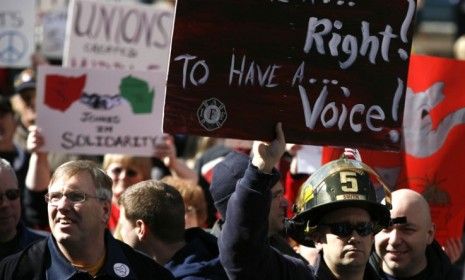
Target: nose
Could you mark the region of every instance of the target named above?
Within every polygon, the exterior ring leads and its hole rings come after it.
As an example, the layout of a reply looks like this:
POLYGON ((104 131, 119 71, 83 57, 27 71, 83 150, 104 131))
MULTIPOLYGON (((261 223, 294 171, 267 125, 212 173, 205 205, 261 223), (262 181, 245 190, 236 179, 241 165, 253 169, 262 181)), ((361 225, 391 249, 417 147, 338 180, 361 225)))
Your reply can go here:
POLYGON ((397 245, 401 243, 402 241, 402 239, 400 231, 397 229, 395 228, 391 230, 389 234, 389 239, 388 241, 390 245, 397 245))

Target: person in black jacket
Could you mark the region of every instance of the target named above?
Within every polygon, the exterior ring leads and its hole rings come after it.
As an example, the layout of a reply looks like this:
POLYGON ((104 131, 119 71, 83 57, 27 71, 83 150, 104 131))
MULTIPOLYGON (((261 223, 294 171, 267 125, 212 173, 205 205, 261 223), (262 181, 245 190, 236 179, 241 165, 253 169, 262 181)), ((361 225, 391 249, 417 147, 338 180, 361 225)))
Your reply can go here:
POLYGON ((121 213, 118 227, 122 240, 132 247, 143 252, 151 257, 170 271, 176 279, 198 279, 225 280, 227 277, 218 257, 219 252, 216 237, 197 227, 185 230, 185 208, 182 196, 175 188, 161 181, 147 180, 134 185, 125 191, 120 198, 121 213))
POLYGON ((0 261, 7 256, 15 253, 23 249, 29 244, 46 237, 46 235, 29 229, 25 226, 21 220, 20 190, 18 186, 18 181, 13 168, 5 159, 0 158, 0 261))
POLYGON ((452 265, 446 254, 440 246, 434 239, 435 231, 435 227, 432 221, 429 207, 427 202, 422 195, 410 189, 400 189, 392 192, 391 226, 378 233, 375 237, 375 241, 376 255, 370 260, 374 267, 378 267, 378 273, 385 279, 420 279, 424 280, 433 279, 462 279, 461 273, 459 269, 452 265))
POLYGON ((235 191, 229 198, 225 222, 219 238, 220 259, 230 279, 291 279, 295 280, 324 279, 378 279, 373 269, 367 264, 372 248, 375 232, 389 224, 389 211, 387 207, 377 202, 374 187, 371 180, 372 175, 378 175, 370 168, 356 160, 342 159, 328 163, 315 172, 302 187, 296 207, 297 213, 293 220, 297 228, 301 230, 304 238, 312 239, 316 245, 323 248, 319 266, 312 268, 301 260, 283 255, 270 246, 267 239, 268 223, 267 218, 271 200, 271 187, 278 173, 274 167, 285 151, 285 141, 280 122, 276 127, 276 139, 270 143, 256 142, 253 147, 253 157, 242 179, 238 181, 235 191))
POLYGON ((122 279, 173 279, 171 273, 146 256, 135 251, 125 244, 114 239, 106 228, 107 222, 110 214, 112 193, 111 192, 112 180, 96 164, 90 161, 70 161, 60 166, 54 173, 51 179, 46 197, 49 221, 52 234, 43 241, 35 243, 18 253, 4 259, 0 264, 0 279, 122 279))

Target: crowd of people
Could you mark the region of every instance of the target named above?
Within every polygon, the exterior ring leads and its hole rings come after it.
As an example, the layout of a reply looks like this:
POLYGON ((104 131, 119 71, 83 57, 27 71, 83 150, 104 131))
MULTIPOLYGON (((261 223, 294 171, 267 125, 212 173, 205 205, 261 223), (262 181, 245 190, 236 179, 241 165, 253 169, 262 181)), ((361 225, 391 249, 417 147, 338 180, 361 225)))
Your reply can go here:
POLYGON ((346 153, 339 158, 323 165, 311 174, 294 174, 296 152, 301 146, 287 143, 281 123, 276 123, 275 138, 272 142, 255 141, 252 145, 227 144, 226 140, 167 134, 153 148, 153 153, 144 157, 127 154, 110 154, 91 156, 46 152, 41 150, 48 137, 36 124, 36 65, 46 61, 35 55, 31 67, 15 74, 11 86, 15 93, 0 92, 0 279, 216 279, 290 279, 407 280, 426 279, 465 280, 462 270, 463 248, 461 240, 450 239, 443 247, 435 239, 435 228, 428 203, 422 195, 410 189, 387 186, 379 175, 356 154, 346 153))
MULTIPOLYGON (((428 204, 421 194, 409 189, 399 189, 391 193, 380 177, 356 155, 345 154, 319 168, 310 176, 293 178, 290 162, 299 146, 286 144, 281 122, 276 125, 276 139, 271 142, 255 141, 250 149, 225 147, 220 140, 189 162, 178 155, 175 136, 165 135, 165 141, 154 148, 154 154, 146 157, 118 154, 107 154, 102 157, 83 158, 75 155, 55 155, 39 151, 46 138, 30 119, 29 126, 22 122, 10 98, 2 96, 0 110, 0 221, 0 279, 346 279, 462 279, 462 268, 454 263, 462 255, 462 243, 457 242, 443 248, 435 241, 435 229, 428 204), (285 193, 297 183, 300 191, 293 201, 289 201, 285 193), (28 133, 23 147, 15 139, 25 128, 28 133), (374 187, 380 183, 384 186, 382 198, 374 187), (211 172, 199 172, 209 166, 211 172)), ((35 87, 33 76, 28 80, 29 90, 35 87)))

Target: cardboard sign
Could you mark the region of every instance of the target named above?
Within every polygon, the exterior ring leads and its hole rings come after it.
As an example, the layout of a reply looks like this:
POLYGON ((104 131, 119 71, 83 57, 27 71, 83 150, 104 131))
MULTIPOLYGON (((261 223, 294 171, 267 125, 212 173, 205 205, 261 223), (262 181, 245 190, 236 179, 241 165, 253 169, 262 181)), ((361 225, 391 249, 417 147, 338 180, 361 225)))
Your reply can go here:
POLYGON ((63 66, 71 67, 141 70, 160 70, 166 74, 171 40, 171 35, 173 20, 173 8, 167 4, 161 5, 125 4, 83 0, 75 0, 70 3, 68 15, 69 19, 67 26, 63 66))
POLYGON ((160 72, 119 70, 105 70, 65 68, 46 66, 41 66, 38 73, 37 104, 37 124, 45 138, 44 151, 58 151, 76 154, 88 154, 123 153, 148 156, 152 154, 156 143, 162 133, 161 125, 165 92, 164 82, 166 76, 160 72))
POLYGON ((56 59, 62 59, 63 54, 67 17, 67 9, 63 8, 59 9, 54 9, 48 10, 42 13, 41 17, 42 25, 42 32, 43 36, 41 44, 41 51, 46 57, 56 59))
POLYGON ((0 67, 21 68, 28 67, 31 63, 30 58, 35 49, 34 40, 35 6, 35 1, 25 0, 2 0, 0 8, 0 67))
POLYGON ((230 0, 194 0, 177 2, 176 15, 170 64, 164 123, 164 130, 173 133, 178 132, 221 137, 270 140, 274 138, 275 122, 282 121, 288 143, 327 144, 370 147, 396 150, 400 148, 400 130, 402 116, 415 6, 414 0, 376 1, 284 1, 256 0, 246 3, 230 0))

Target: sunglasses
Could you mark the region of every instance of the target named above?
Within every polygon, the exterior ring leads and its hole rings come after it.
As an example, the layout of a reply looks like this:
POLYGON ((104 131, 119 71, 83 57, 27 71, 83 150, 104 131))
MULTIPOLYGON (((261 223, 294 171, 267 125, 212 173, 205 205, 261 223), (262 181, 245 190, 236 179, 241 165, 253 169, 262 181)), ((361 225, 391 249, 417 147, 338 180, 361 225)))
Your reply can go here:
POLYGON ((343 222, 339 223, 323 223, 319 225, 324 226, 330 227, 329 228, 331 233, 340 237, 347 237, 351 236, 354 230, 361 236, 364 237, 374 233, 375 232, 374 228, 375 228, 373 223, 369 222, 364 222, 358 223, 354 225, 350 223, 346 222, 343 222))
POLYGON ((116 176, 118 176, 125 170, 127 178, 128 177, 136 177, 139 173, 133 169, 127 168, 117 167, 110 170, 110 172, 116 176))
POLYGON ((20 195, 20 190, 18 189, 9 189, 4 192, 5 193, 0 193, 0 201, 3 201, 4 196, 5 197, 10 201, 12 201, 18 199, 20 195))

